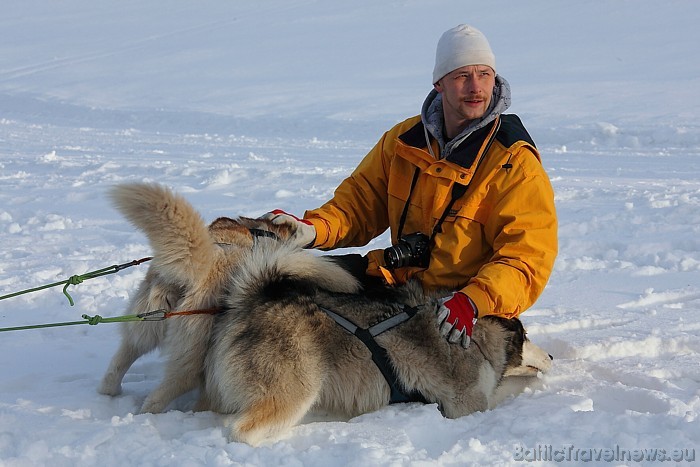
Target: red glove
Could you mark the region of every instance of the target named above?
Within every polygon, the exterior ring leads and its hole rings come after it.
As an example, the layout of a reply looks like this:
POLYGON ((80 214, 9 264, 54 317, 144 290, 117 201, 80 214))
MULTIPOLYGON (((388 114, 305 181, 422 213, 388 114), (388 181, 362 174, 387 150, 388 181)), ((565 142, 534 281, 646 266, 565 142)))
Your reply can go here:
POLYGON ((470 298, 462 292, 454 292, 451 295, 440 300, 441 304, 437 311, 437 319, 440 334, 448 340, 451 344, 459 343, 465 348, 469 347, 473 328, 477 320, 478 313, 476 307, 470 298))
POLYGON ((309 220, 301 219, 280 209, 276 209, 261 216, 261 219, 269 220, 276 224, 287 224, 293 228, 293 233, 289 240, 302 248, 307 248, 312 245, 316 238, 316 232, 314 226, 309 220))

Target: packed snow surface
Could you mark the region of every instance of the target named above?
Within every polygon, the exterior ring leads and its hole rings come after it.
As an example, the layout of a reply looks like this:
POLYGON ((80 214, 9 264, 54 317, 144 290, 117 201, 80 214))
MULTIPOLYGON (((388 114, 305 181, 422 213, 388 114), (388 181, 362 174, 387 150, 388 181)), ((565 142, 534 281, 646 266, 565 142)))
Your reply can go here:
MULTIPOLYGON (((220 215, 257 216, 276 207, 298 214, 322 204, 391 125, 418 112, 430 85, 435 43, 444 30, 464 21, 484 30, 496 54, 498 70, 512 85, 513 105, 537 143, 554 187, 560 224, 560 251, 551 280, 538 302, 521 317, 532 340, 555 356, 552 371, 524 383, 508 381, 512 390, 495 409, 454 420, 444 419, 434 405, 401 404, 345 421, 319 415, 292 429, 285 439, 256 448, 227 441, 220 414, 192 412, 194 393, 177 400, 167 413, 137 415, 138 406, 163 376, 163 356, 154 353, 139 360, 125 377, 123 395, 110 399, 95 390, 120 339, 116 323, 0 332, 0 466, 243 465, 521 465, 529 462, 655 465, 664 460, 691 466, 700 455, 700 192, 700 62, 698 58, 700 4, 692 0, 472 2, 461 0, 324 1, 318 0, 162 1, 4 0, 0 32, 0 295, 64 280, 73 275, 150 256, 149 244, 111 206, 104 193, 117 182, 156 181, 184 195, 209 221, 220 215)), ((68 288, 76 303, 72 308, 59 287, 0 301, 0 328, 81 320, 81 315, 122 316, 147 266, 138 266, 68 288)), ((389 246, 386 234, 352 253, 389 246)))

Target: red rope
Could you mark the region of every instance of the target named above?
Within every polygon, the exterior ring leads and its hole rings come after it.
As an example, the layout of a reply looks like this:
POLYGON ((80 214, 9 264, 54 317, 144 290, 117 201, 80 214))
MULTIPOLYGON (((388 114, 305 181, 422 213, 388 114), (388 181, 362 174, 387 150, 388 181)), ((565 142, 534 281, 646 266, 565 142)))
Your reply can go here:
POLYGON ((171 312, 167 312, 164 314, 164 318, 169 318, 175 316, 191 315, 202 314, 216 314, 222 310, 218 308, 209 308, 207 309, 189 310, 183 311, 171 312))

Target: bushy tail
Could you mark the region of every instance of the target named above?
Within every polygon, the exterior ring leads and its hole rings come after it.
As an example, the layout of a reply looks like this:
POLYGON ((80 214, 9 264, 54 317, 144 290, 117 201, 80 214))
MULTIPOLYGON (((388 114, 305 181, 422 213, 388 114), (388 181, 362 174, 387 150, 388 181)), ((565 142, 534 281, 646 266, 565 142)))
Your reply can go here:
POLYGON ((273 287, 279 288, 284 284, 305 284, 313 288, 318 288, 333 292, 348 293, 357 293, 360 289, 360 285, 357 279, 351 274, 331 260, 322 256, 315 255, 294 245, 269 239, 265 239, 256 243, 255 247, 243 257, 241 263, 234 273, 232 279, 232 289, 237 291, 231 299, 236 300, 246 300, 259 295, 273 287))
POLYGON ((153 250, 154 259, 152 265, 166 281, 185 284, 191 283, 195 275, 208 270, 213 263, 215 246, 209 235, 206 223, 195 209, 182 197, 158 184, 141 183, 120 184, 110 190, 109 195, 115 207, 136 227, 145 233, 153 250))

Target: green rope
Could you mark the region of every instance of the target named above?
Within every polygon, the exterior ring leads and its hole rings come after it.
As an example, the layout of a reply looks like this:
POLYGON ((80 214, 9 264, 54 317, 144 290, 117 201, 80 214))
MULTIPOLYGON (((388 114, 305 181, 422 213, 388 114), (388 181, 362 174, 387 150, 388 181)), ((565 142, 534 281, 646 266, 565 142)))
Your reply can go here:
POLYGON ((132 315, 128 315, 106 318, 99 315, 91 316, 84 314, 82 315, 83 321, 62 322, 14 327, 4 328, 0 328, 1 332, 36 329, 87 324, 90 325, 96 325, 102 323, 114 323, 140 321, 159 321, 167 318, 167 312, 163 309, 132 315))
POLYGON ((74 302, 67 290, 69 285, 77 285, 86 280, 103 276, 108 274, 112 274, 129 267, 138 265, 144 262, 151 260, 153 258, 148 257, 118 265, 113 265, 108 267, 85 273, 85 274, 72 276, 65 280, 42 286, 21 291, 2 296, 0 296, 0 300, 42 290, 59 285, 64 285, 63 290, 64 295, 66 296, 71 306, 74 306, 74 302))

